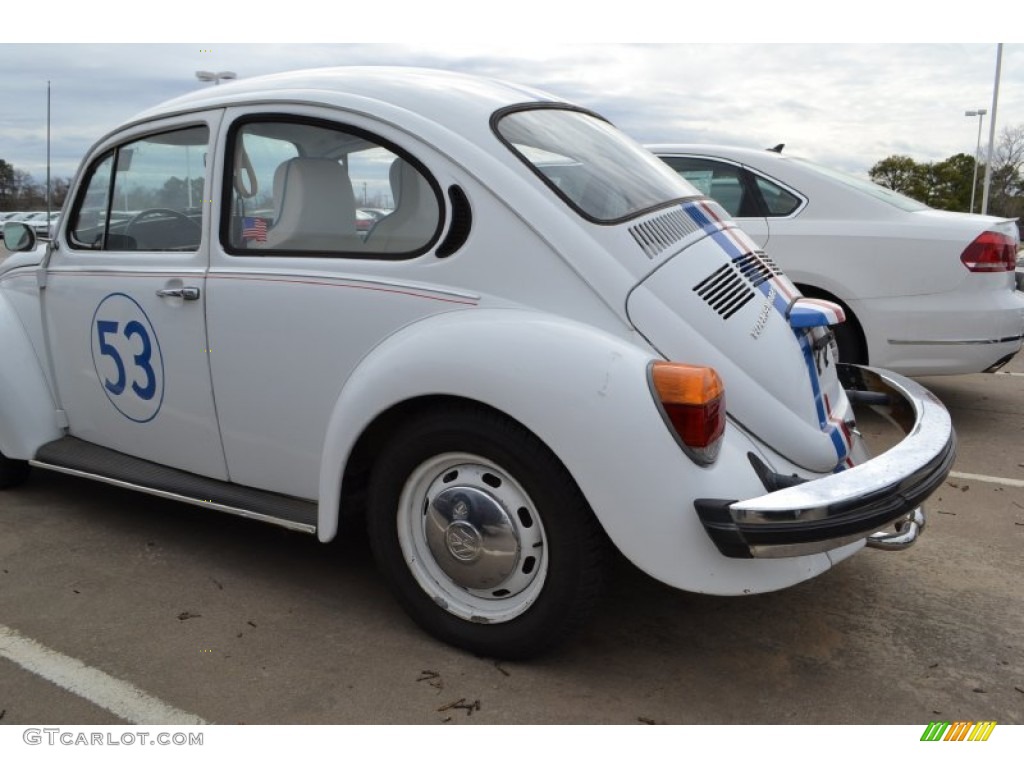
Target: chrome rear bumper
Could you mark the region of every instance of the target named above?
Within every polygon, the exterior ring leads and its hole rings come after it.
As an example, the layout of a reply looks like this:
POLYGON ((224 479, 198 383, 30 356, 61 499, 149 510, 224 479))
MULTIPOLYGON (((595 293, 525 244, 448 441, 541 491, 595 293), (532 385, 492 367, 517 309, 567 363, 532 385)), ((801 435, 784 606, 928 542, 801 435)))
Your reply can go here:
POLYGON ((904 549, 914 543, 925 523, 920 504, 943 483, 955 459, 955 436, 949 413, 934 395, 915 382, 885 370, 840 364, 837 370, 852 402, 866 403, 900 427, 907 435, 900 443, 871 460, 847 470, 818 479, 809 480, 748 500, 699 499, 694 504, 707 532, 723 555, 736 558, 788 557, 824 552, 864 538, 871 547, 891 550, 904 549), (896 525, 896 532, 879 533, 890 525, 896 525))

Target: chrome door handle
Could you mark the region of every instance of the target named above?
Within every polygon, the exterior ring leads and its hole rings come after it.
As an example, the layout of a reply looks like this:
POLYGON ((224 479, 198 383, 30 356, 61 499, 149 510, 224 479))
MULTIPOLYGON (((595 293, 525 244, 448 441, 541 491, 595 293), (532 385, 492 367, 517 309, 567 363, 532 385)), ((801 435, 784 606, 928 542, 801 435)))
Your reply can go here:
POLYGON ((192 301, 197 300, 200 296, 200 290, 198 287, 186 286, 181 288, 165 289, 160 289, 156 291, 156 295, 161 298, 168 297, 172 297, 181 298, 187 301, 192 301))

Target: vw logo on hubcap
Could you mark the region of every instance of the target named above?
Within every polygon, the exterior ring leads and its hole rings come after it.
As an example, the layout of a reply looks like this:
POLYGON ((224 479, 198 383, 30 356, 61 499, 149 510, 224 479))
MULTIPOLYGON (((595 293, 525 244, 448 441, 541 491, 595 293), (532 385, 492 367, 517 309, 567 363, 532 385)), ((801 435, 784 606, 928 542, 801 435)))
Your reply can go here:
POLYGON ((499 498, 483 480, 475 476, 485 472, 472 465, 459 465, 462 476, 485 487, 445 482, 447 471, 435 480, 434 487, 445 486, 438 491, 428 493, 429 501, 422 520, 424 538, 430 555, 439 568, 460 588, 472 590, 495 590, 516 572, 520 554, 520 546, 516 524, 499 498))
POLYGON ((449 553, 458 560, 464 562, 472 562, 480 556, 482 545, 482 537, 475 527, 463 520, 456 520, 449 525, 445 533, 445 540, 449 553))

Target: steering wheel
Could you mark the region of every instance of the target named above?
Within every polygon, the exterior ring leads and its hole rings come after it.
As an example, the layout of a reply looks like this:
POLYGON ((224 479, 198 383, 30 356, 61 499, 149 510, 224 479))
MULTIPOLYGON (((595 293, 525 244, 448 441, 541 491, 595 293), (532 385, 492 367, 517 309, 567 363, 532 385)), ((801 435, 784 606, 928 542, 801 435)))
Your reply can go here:
POLYGON ((147 218, 152 218, 160 216, 169 217, 186 222, 191 227, 194 229, 197 236, 197 243, 201 236, 202 229, 199 224, 183 213, 174 209, 164 208, 154 208, 144 210, 138 213, 131 218, 126 225, 123 231, 123 235, 127 237, 131 236, 132 229, 147 218))

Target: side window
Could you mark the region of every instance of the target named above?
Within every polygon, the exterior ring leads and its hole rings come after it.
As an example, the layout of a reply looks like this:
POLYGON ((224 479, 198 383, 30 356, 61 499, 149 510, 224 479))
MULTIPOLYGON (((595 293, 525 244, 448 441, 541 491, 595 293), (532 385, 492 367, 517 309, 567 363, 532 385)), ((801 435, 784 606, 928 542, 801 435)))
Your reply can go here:
POLYGON ((74 245, 87 249, 116 251, 197 251, 201 240, 206 156, 209 134, 207 126, 197 126, 154 135, 120 146, 94 166, 72 214, 71 238, 74 245))
POLYGON ((268 119, 243 123, 234 131, 232 168, 222 238, 227 251, 234 255, 273 253, 376 258, 411 257, 424 252, 439 234, 442 213, 436 189, 417 162, 382 140, 360 131, 330 124, 268 119))
POLYGON ((769 216, 786 216, 794 212, 801 205, 801 199, 771 181, 759 176, 755 176, 755 182, 766 206, 769 216))
POLYGON ((84 192, 73 213, 70 234, 72 242, 78 246, 93 249, 101 249, 103 244, 109 206, 110 184, 114 161, 114 153, 109 153, 94 166, 84 192))
POLYGON ((760 215, 756 203, 745 184, 742 171, 738 166, 700 158, 678 157, 666 157, 662 159, 683 178, 688 181, 704 194, 714 199, 733 217, 747 217, 760 215))

